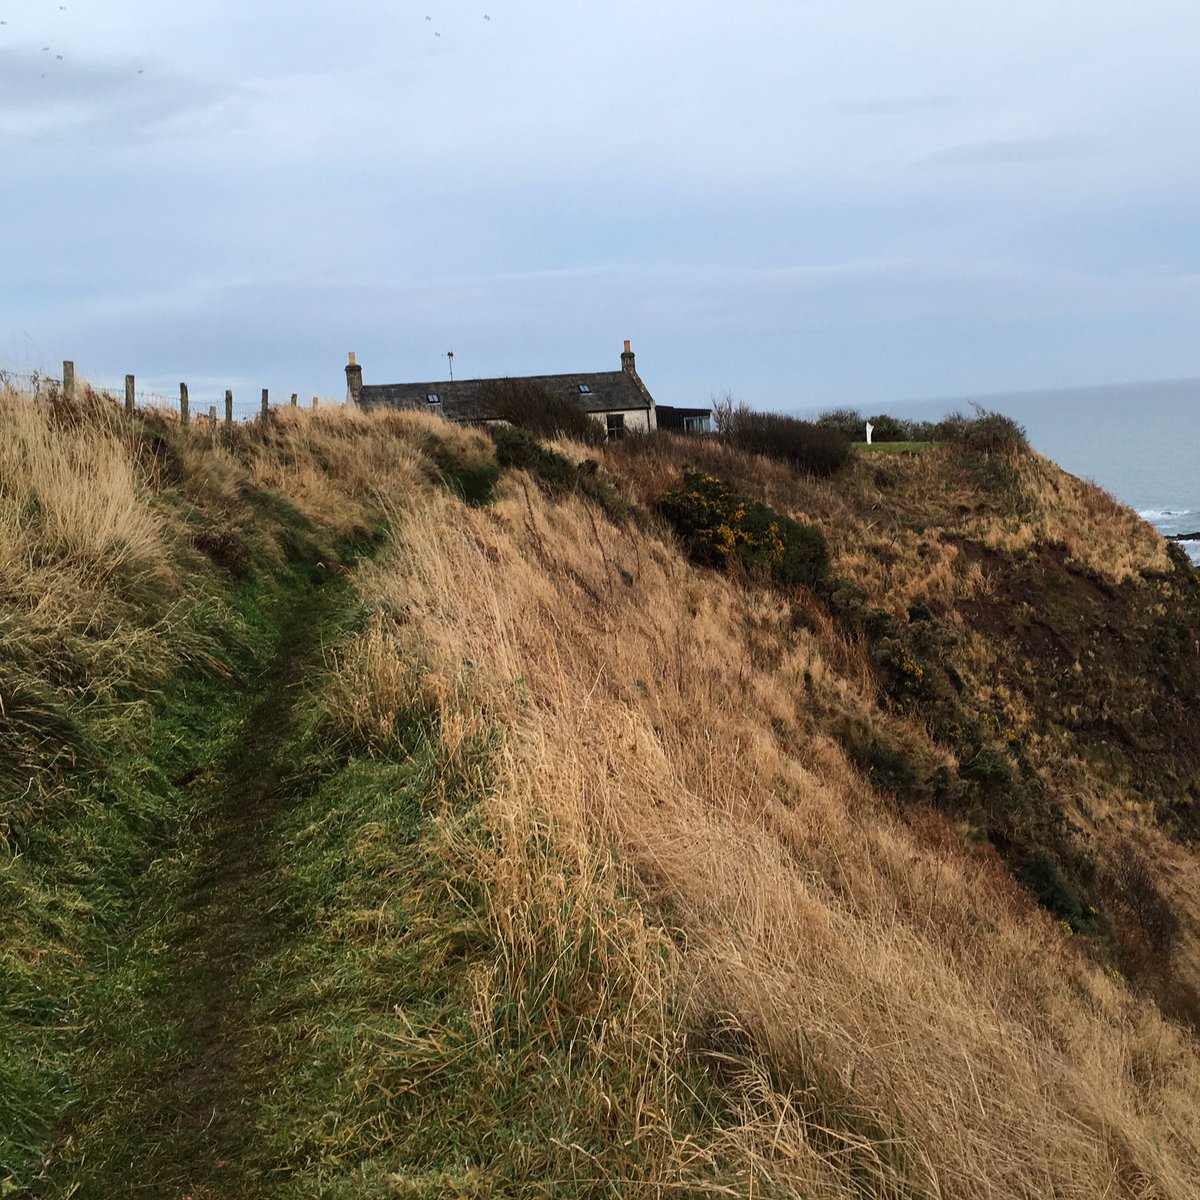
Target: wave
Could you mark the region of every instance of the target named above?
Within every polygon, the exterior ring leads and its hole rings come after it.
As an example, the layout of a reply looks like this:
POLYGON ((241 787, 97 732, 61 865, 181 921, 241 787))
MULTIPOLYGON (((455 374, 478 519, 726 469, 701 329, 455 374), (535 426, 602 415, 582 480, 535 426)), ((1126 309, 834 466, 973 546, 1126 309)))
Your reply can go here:
POLYGON ((1139 510, 1138 514, 1142 519, 1152 522, 1176 519, 1200 514, 1196 514, 1191 510, 1152 509, 1139 510))

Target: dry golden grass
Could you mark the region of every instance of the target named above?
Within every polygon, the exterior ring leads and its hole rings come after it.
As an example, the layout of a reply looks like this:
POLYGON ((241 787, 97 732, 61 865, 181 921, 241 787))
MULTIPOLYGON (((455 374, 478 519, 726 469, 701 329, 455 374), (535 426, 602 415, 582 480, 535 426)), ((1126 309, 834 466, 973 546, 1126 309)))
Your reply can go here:
POLYGON ((370 522, 379 510, 379 501, 402 497, 438 473, 432 455, 438 444, 447 444, 464 457, 491 458, 491 443, 484 435, 421 413, 363 413, 351 408, 329 408, 312 411, 285 409, 274 412, 266 433, 253 426, 240 430, 237 452, 246 462, 252 482, 260 488, 282 495, 324 526, 347 531, 370 522))
POLYGON ((991 519, 984 528, 975 530, 986 546, 1012 554, 1045 543, 1063 547, 1071 559, 1116 585, 1149 573, 1169 573, 1170 565, 1163 538, 1148 524, 1094 483, 1071 476, 1043 457, 1030 453, 1019 461, 1018 503, 1013 514, 991 519))
POLYGON ((1114 585, 1171 570, 1164 541, 1152 527, 1091 482, 1074 478, 1035 453, 1026 453, 988 473, 972 466, 957 447, 946 445, 921 454, 892 456, 885 461, 857 457, 837 476, 826 479, 797 475, 783 464, 747 455, 719 442, 669 437, 605 447, 604 459, 630 483, 636 499, 651 505, 678 482, 684 464, 716 474, 789 516, 819 525, 827 536, 836 572, 864 587, 873 605, 901 614, 914 600, 947 606, 978 595, 989 587, 985 569, 962 554, 961 544, 968 541, 1008 555, 1046 544, 1060 546, 1071 560, 1114 585))
POLYGON ((116 421, 102 406, 86 414, 36 405, 17 393, 0 393, 0 602, 6 614, 0 639, 8 643, 6 658, 62 661, 84 640, 98 680, 119 676, 132 656, 149 666, 173 661, 159 649, 153 623, 125 621, 132 601, 150 601, 163 619, 169 619, 174 573, 171 557, 171 532, 166 516, 145 501, 149 483, 116 421))
MULTIPOLYGON (((493 849, 473 863, 503 954, 476 978, 481 1039, 495 998, 558 987, 582 929, 595 930, 611 988, 594 1000, 605 1017, 587 1054, 632 1084, 619 1095, 604 1092, 604 1069, 586 1075, 596 1110, 621 1104, 645 1161, 649 1193, 669 1194, 720 1164, 744 1182, 737 1194, 994 1198, 1193 1197, 1200 1172, 1200 1055, 1195 1041, 1079 953, 1070 936, 1028 901, 996 859, 933 815, 903 821, 846 760, 830 722, 887 723, 892 741, 939 755, 916 720, 881 714, 864 654, 814 605, 807 628, 794 627, 786 599, 695 570, 651 528, 615 528, 575 496, 552 505, 516 474, 490 509, 468 509, 437 483, 440 458, 487 463, 487 440, 422 415, 279 414, 265 430, 239 428, 233 448, 211 452, 202 431, 169 430, 185 491, 236 525, 250 488, 279 494, 332 529, 353 533, 388 503, 395 549, 359 578, 369 622, 336 665, 332 709, 356 739, 382 743, 414 709, 431 712, 450 754, 501 731, 484 818, 493 849), (692 1102, 683 1080, 696 1057, 721 1081, 729 1103, 704 1144, 675 1136, 677 1112, 692 1102)), ((966 468, 940 451, 879 465, 857 460, 844 479, 812 481, 709 442, 684 447, 651 445, 605 451, 636 499, 648 504, 676 481, 684 455, 827 532, 838 571, 862 585, 873 603, 897 611, 915 598, 948 603, 986 590, 988 575, 959 551, 962 539, 1009 551, 1047 540, 1114 583, 1166 567, 1162 541, 1101 493, 1031 457, 1020 464, 1009 496, 993 497, 966 468)), ((5 395, 0 409, 0 586, 9 643, 27 657, 83 637, 114 678, 134 658, 171 665, 151 622, 122 620, 129 595, 169 591, 184 542, 180 517, 151 502, 164 468, 154 455, 132 454, 120 418, 97 409, 84 421, 5 395)), ((479 844, 447 818, 445 853, 469 855, 479 844)), ((1195 863, 1174 851, 1171 870, 1194 902, 1195 863)), ((977 674, 987 674, 988 647, 966 638, 977 674)))
MULTIPOLYGON (((600 522, 575 498, 553 506, 517 481, 493 509, 471 510, 426 489, 404 498, 396 518, 397 550, 361 583, 367 605, 379 615, 345 670, 347 692, 405 700, 419 687, 451 742, 497 726, 507 734, 487 818, 501 846, 495 862, 481 865, 499 926, 513 930, 514 962, 530 939, 557 936, 546 923, 548 880, 523 848, 544 830, 583 880, 618 875, 676 946, 669 975, 648 981, 664 1023, 657 1039, 677 1054, 671 1031, 681 1022, 728 1068, 741 1115, 725 1129, 730 1155, 789 1194, 996 1197, 1192 1196, 1200 1168, 1200 1058, 1194 1041, 1077 953, 1063 930, 1026 900, 990 853, 972 852, 932 817, 925 826, 901 823, 855 772, 822 724, 831 709, 880 720, 854 652, 821 629, 785 634, 782 602, 697 572, 656 538, 600 522), (396 685, 394 658, 418 652, 426 667, 422 679, 396 685), (777 629, 779 651, 766 665, 755 630, 777 629)), ((788 503, 772 501, 802 517, 808 495, 835 496, 835 484, 808 484, 788 503)), ((656 464, 644 455, 635 486, 652 491, 656 464)), ((373 699, 366 721, 387 727, 387 703, 373 699)))

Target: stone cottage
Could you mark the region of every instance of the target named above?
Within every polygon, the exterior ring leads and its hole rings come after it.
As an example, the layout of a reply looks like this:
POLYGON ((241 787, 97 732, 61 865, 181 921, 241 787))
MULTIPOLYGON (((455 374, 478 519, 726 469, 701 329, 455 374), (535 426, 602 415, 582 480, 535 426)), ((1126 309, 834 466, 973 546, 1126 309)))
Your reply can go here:
MULTIPOLYGON (((604 428, 607 439, 614 440, 630 434, 653 432, 657 429, 656 403, 637 373, 634 354, 627 339, 620 357, 620 370, 592 373, 529 376, 510 380, 546 389, 555 396, 568 397, 604 428)), ((435 412, 452 421, 484 425, 499 422, 498 414, 488 411, 489 385, 506 382, 502 380, 472 379, 372 385, 363 384, 362 368, 353 353, 347 366, 348 400, 366 411, 384 407, 435 412)))

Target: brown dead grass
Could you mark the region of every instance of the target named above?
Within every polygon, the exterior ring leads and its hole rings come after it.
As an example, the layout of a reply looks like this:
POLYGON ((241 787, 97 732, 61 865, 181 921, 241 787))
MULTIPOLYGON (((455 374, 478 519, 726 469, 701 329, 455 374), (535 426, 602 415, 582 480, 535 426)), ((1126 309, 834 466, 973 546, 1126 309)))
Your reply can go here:
POLYGON ((15 392, 0 393, 0 603, 7 617, 0 627, 0 653, 4 658, 67 665, 85 643, 97 685, 104 688, 120 678, 129 659, 137 658, 144 667, 168 667, 173 660, 161 647, 154 623, 126 621, 134 602, 157 598, 150 606, 165 621, 170 619, 170 593, 176 579, 171 557, 171 524, 165 515, 146 502, 148 477, 110 413, 100 406, 87 415, 34 404, 15 392))
MULTIPOLYGON (((512 855, 486 879, 498 921, 524 927, 523 938, 547 935, 528 921, 547 882, 519 850, 532 828, 552 830, 556 846, 591 879, 613 855, 652 926, 663 923, 676 947, 661 1003, 665 1030, 681 1022, 716 1063, 735 1063, 737 1116, 725 1133, 764 1179, 780 1181, 790 1195, 1190 1196, 1200 1168, 1200 1057, 1193 1041, 1076 952, 1067 934, 1025 900, 990 854, 970 852, 949 829, 901 824, 848 763, 819 720, 832 707, 868 713, 874 704, 849 648, 833 644, 818 630, 788 637, 769 671, 755 665, 754 629, 782 626, 782 602, 694 571, 656 538, 595 521, 579 500, 545 504, 533 490, 514 485, 493 509, 475 512, 428 490, 406 498, 396 519, 397 552, 363 581, 364 597, 380 617, 348 664, 351 692, 396 696, 388 662, 419 647, 448 738, 497 727, 507 732, 487 821, 512 855)), ((790 504, 768 465, 763 486, 772 501, 801 517, 818 511, 817 499, 850 517, 855 507, 829 483, 803 483, 790 504)), ((665 464, 643 455, 634 490, 651 491, 665 464)))
POLYGON ((1039 455, 1030 454, 1019 459, 1016 513, 993 516, 985 527, 972 530, 988 548, 1016 554, 1038 543, 1064 547, 1070 559, 1111 583, 1120 584, 1147 574, 1168 573, 1171 568, 1163 538, 1133 511, 1118 503, 1097 484, 1070 475, 1039 455))
POLYGON ((605 446, 604 459, 630 483, 634 498, 650 506, 679 481, 682 469, 694 467, 719 476, 792 517, 820 525, 829 541, 835 572, 861 585, 874 605, 900 614, 914 601, 947 607, 979 595, 989 585, 983 568, 961 552, 964 540, 1013 555, 1046 543, 1064 548, 1069 560, 1113 585, 1171 570, 1165 544, 1155 530, 1094 483, 1071 476, 1032 451, 1009 461, 981 465, 954 446, 941 446, 920 455, 896 456, 882 462, 859 457, 835 478, 819 479, 795 473, 783 464, 747 455, 715 440, 666 437, 605 446))
POLYGON ((434 455, 440 446, 463 461, 488 461, 493 457, 490 440, 482 434, 422 413, 379 412, 368 415, 348 407, 310 411, 283 409, 273 413, 266 432, 254 426, 239 430, 238 456, 244 460, 254 485, 283 496, 323 526, 348 532, 377 520, 381 502, 402 502, 402 498, 438 476, 434 455))

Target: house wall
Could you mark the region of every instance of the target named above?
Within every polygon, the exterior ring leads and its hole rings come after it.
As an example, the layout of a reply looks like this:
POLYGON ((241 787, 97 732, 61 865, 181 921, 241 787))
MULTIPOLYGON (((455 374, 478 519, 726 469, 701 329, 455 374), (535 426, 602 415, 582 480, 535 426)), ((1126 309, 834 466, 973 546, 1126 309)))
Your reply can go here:
MULTIPOLYGON (((621 414, 625 419, 625 429, 627 434, 645 434, 654 431, 653 409, 634 409, 625 411, 621 414)), ((603 428, 607 428, 607 417, 614 414, 599 412, 592 412, 587 414, 603 428)))

